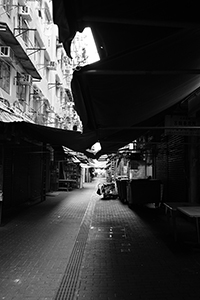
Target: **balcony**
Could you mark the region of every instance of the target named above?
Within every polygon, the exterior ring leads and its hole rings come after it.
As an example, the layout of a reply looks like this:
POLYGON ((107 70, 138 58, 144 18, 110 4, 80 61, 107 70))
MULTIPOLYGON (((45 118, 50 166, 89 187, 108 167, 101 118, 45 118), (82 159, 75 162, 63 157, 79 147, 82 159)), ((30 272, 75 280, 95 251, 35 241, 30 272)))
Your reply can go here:
POLYGON ((0 22, 0 38, 5 41, 6 46, 7 46, 11 47, 14 52, 15 56, 17 59, 21 64, 26 72, 26 73, 30 74, 33 78, 41 80, 41 77, 36 68, 32 62, 29 57, 11 31, 6 23, 0 22))

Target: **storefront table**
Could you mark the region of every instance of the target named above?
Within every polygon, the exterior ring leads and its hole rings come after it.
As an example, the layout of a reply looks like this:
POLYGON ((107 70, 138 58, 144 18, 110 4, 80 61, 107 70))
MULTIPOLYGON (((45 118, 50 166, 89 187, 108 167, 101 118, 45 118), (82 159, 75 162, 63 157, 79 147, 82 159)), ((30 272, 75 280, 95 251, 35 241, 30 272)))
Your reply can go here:
POLYGON ((173 231, 174 236, 174 240, 177 241, 177 237, 176 220, 177 216, 179 212, 178 208, 181 207, 194 207, 199 205, 197 203, 183 202, 165 202, 163 204, 165 208, 165 212, 167 216, 167 217, 171 217, 172 221, 173 231))
POLYGON ((185 215, 195 219, 197 234, 197 239, 199 245, 200 243, 199 226, 200 210, 200 206, 192 206, 182 207, 180 205, 177 209, 182 213, 185 214, 185 215))
POLYGON ((68 190, 72 189, 72 188, 76 183, 77 181, 74 179, 59 179, 59 187, 62 188, 66 188, 68 190))

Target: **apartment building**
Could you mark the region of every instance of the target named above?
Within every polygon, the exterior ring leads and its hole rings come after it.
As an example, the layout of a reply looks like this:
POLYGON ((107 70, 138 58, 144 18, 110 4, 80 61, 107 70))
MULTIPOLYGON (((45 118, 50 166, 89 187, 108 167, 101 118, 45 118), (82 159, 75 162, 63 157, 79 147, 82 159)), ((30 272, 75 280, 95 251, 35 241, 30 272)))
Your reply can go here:
POLYGON ((74 109, 73 100, 70 89, 70 85, 73 63, 66 55, 65 51, 58 39, 58 31, 57 26, 53 24, 52 15, 52 4, 50 0, 0 0, 0 106, 1 112, 0 121, 17 120, 21 120, 47 126, 71 130, 82 130, 80 119, 74 109))
POLYGON ((45 139, 47 131, 58 131, 62 134, 71 134, 73 130, 82 132, 82 124, 74 108, 74 103, 70 87, 73 69, 75 68, 74 61, 68 58, 64 49, 58 38, 58 29, 52 19, 52 2, 48 0, 0 0, 0 221, 14 214, 23 207, 45 200, 46 192, 57 188, 59 175, 58 169, 59 161, 64 159, 61 141, 51 144, 45 139), (40 135, 34 132, 35 128, 46 133, 40 135), (32 132, 28 127, 31 126, 32 132))

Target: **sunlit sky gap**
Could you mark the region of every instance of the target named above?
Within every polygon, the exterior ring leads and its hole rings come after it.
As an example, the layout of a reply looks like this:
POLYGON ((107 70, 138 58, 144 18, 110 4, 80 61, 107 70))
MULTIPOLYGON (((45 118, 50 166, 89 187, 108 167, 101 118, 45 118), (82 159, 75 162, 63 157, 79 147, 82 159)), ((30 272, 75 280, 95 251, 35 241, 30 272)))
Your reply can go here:
MULTIPOLYGON (((86 52, 88 56, 88 63, 90 64, 95 62, 99 60, 100 60, 96 47, 92 33, 91 29, 88 27, 84 29, 83 34, 85 34, 86 38, 86 52)), ((94 149, 95 153, 99 152, 101 150, 101 146, 99 142, 98 142, 94 144, 92 148, 94 149)), ((97 164, 97 161, 96 162, 97 164)))
MULTIPOLYGON (((88 27, 84 29, 83 34, 85 37, 85 41, 86 53, 88 56, 88 63, 90 64, 95 62, 99 60, 100 60, 96 47, 93 36, 91 29, 88 27)), ((99 142, 98 142, 94 144, 92 148, 93 148, 95 153, 96 153, 101 150, 101 146, 99 142)))
POLYGON ((88 56, 88 63, 90 64, 95 62, 99 60, 100 59, 98 54, 94 40, 91 29, 88 27, 86 28, 85 28, 82 34, 84 35, 85 39, 85 44, 86 52, 88 56))

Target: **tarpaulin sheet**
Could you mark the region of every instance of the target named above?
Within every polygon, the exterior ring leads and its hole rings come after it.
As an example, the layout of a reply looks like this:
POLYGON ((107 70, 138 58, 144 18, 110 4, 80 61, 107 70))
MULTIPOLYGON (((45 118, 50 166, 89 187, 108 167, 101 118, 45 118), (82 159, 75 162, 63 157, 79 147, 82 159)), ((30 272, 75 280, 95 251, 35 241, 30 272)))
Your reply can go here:
POLYGON ((76 109, 83 123, 84 132, 94 132, 102 147, 101 153, 107 153, 116 150, 121 144, 121 147, 144 132, 138 130, 139 126, 146 125, 158 126, 160 122, 160 115, 185 99, 199 88, 200 76, 200 25, 198 1, 178 1, 175 6, 174 1, 161 1, 155 0, 133 1, 129 0, 121 1, 109 1, 75 0, 71 1, 53 0, 53 11, 54 21, 59 27, 59 37, 69 57, 71 55, 70 48, 71 43, 77 31, 81 31, 86 27, 90 27, 93 33, 101 60, 94 64, 84 67, 73 75, 72 88, 76 109))

